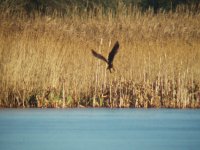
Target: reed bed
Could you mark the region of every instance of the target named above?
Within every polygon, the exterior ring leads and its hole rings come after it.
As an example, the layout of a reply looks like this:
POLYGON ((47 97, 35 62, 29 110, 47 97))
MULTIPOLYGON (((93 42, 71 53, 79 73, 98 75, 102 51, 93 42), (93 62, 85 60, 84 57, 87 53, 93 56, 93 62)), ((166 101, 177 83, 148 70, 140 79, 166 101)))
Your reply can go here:
POLYGON ((191 14, 187 12, 180 12, 170 13, 160 12, 156 15, 150 10, 144 13, 136 8, 130 10, 121 6, 115 14, 111 11, 105 14, 101 8, 79 15, 75 9, 73 15, 62 17, 35 14, 33 18, 27 17, 23 12, 18 15, 0 13, 0 107, 51 107, 55 108, 66 107, 126 107, 147 108, 154 107, 158 108, 162 107, 169 108, 200 108, 200 18, 200 14, 191 14), (106 64, 92 56, 90 50, 94 49, 106 57, 113 45, 118 40, 120 44, 120 49, 114 61, 115 72, 111 73, 106 69, 106 64))

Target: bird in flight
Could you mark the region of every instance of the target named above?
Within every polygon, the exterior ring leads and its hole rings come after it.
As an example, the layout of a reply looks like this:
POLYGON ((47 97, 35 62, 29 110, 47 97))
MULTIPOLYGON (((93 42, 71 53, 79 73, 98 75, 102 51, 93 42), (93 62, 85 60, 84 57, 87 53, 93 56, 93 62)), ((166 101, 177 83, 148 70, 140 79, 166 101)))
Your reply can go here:
POLYGON ((114 58, 118 51, 119 47, 119 42, 117 41, 114 46, 110 52, 108 56, 108 59, 107 59, 103 56, 100 54, 99 54, 92 49, 92 51, 91 49, 92 53, 95 57, 100 59, 104 61, 108 64, 108 67, 107 68, 110 72, 111 74, 111 70, 112 68, 115 72, 115 70, 113 66, 113 62, 114 58))

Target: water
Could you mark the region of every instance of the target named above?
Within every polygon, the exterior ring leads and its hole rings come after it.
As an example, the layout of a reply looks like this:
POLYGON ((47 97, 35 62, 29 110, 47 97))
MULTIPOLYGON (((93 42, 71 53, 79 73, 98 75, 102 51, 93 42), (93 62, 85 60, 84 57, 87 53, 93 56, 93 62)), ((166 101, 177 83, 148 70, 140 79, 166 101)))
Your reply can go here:
POLYGON ((200 146, 200 110, 193 110, 185 109, 183 110, 173 109, 99 109, 0 109, 0 150, 174 150, 198 150, 200 146))

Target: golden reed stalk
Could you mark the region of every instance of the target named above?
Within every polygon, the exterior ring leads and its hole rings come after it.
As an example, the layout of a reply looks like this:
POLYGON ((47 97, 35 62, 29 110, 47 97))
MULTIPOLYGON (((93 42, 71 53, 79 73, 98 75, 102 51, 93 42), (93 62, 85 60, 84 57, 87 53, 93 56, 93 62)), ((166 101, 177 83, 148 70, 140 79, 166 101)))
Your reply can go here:
POLYGON ((79 15, 75 12, 70 16, 61 18, 54 16, 43 16, 37 15, 33 18, 27 18, 23 13, 16 17, 11 14, 5 14, 1 11, 0 18, 0 92, 0 106, 3 107, 137 107, 141 107, 194 108, 200 107, 200 35, 200 15, 180 12, 172 13, 159 13, 155 15, 150 11, 142 14, 138 9, 128 10, 120 9, 116 15, 110 10, 106 14, 102 13, 102 7, 92 12, 79 15), (120 49, 114 61, 116 71, 111 74, 107 71, 104 63, 95 59, 91 54, 90 50, 94 49, 104 55, 108 54, 112 46, 117 39, 120 44, 120 49))

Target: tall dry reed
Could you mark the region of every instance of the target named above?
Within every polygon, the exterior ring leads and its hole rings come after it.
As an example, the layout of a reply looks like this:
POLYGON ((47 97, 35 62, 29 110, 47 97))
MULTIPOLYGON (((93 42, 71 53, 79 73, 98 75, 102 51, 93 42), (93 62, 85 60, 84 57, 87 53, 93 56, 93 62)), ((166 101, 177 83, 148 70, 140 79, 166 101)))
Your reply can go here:
POLYGON ((173 13, 159 13, 155 15, 150 11, 142 14, 138 9, 130 9, 120 6, 116 14, 111 11, 105 14, 101 8, 89 13, 78 15, 74 9, 73 15, 67 17, 61 18, 54 16, 43 16, 37 15, 33 18, 27 18, 23 13, 16 17, 1 12, 0 17, 0 73, 0 106, 3 107, 108 107, 159 107, 182 108, 190 107, 195 108, 200 107, 200 68, 200 15, 179 12, 173 13), (111 74, 106 69, 106 64, 92 56, 90 50, 94 49, 98 52, 106 56, 109 52, 117 39, 120 44, 120 49, 114 61, 116 71, 111 74))

